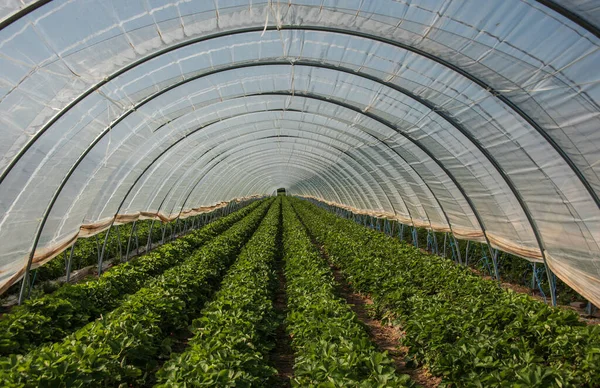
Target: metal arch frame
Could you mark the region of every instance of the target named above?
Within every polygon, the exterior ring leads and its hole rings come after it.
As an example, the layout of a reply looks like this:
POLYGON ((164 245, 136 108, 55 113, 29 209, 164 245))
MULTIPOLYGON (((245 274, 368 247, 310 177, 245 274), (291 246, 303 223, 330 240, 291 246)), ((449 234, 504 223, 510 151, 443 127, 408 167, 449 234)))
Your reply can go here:
MULTIPOLYGON (((351 177, 346 174, 337 175, 327 171, 323 171, 331 180, 338 183, 343 182, 349 179, 351 177)), ((367 198, 364 193, 362 193, 351 186, 350 188, 357 198, 366 203, 367 202, 367 198)), ((185 174, 177 178, 177 179, 173 186, 169 190, 166 195, 167 196, 169 195, 171 190, 176 187, 179 187, 179 182, 183 180, 186 177, 185 174)), ((350 198, 352 197, 342 184, 339 185, 343 190, 343 194, 350 198)), ((211 149, 206 151, 198 158, 194 162, 194 164, 198 163, 202 157, 214 149, 211 149)), ((218 154, 215 157, 215 158, 229 151, 235 147, 232 147, 219 152, 222 152, 218 154)), ((357 172, 354 166, 350 165, 346 162, 344 162, 347 167, 351 170, 357 172)), ((330 186, 331 191, 341 200, 338 194, 334 188, 330 186)), ((322 158, 330 159, 322 155, 320 156, 322 158)), ((234 146, 237 147, 241 146, 237 144, 234 146)), ((205 163, 208 165, 211 160, 205 163)), ((256 134, 256 132, 253 133, 248 135, 256 134)), ((364 183, 367 184, 367 182, 363 180, 364 183)), ((188 188, 184 188, 184 191, 188 188)))
MULTIPOLYGON (((244 150, 251 148, 250 144, 257 142, 258 140, 271 139, 284 139, 288 138, 292 139, 305 140, 308 142, 315 142, 319 145, 313 147, 325 151, 329 151, 323 147, 329 147, 335 149, 341 154, 345 154, 351 158, 355 165, 350 164, 346 161, 340 159, 340 162, 344 164, 352 172, 356 173, 358 175, 343 175, 339 177, 342 181, 347 180, 353 176, 362 176, 362 174, 358 174, 359 171, 367 172, 366 168, 361 165, 352 155, 346 154, 344 150, 332 145, 319 140, 294 136, 271 135, 254 139, 243 144, 236 144, 220 152, 216 157, 228 154, 238 152, 233 150, 235 150, 245 146, 244 150)), ((391 208, 394 209, 394 208, 385 191, 381 186, 381 184, 374 179, 371 182, 367 179, 361 179, 361 180, 365 186, 371 188, 371 184, 379 186, 379 187, 390 203, 391 208)), ((329 152, 322 154, 317 154, 304 150, 297 150, 297 152, 309 153, 330 161, 333 163, 337 161, 325 155, 331 154, 329 152)), ((179 186, 179 182, 183 179, 182 175, 173 186, 174 187, 179 186)), ((372 195, 376 198, 375 192, 371 189, 372 195)), ((213 160, 210 160, 205 164, 207 165, 213 160)), ((208 174, 214 166, 206 172, 208 174)), ((364 198, 368 198, 366 193, 364 198)))
MULTIPOLYGON (((411 98, 434 112, 455 128, 472 143, 477 147, 482 154, 486 157, 501 176, 519 203, 529 222, 539 246, 544 263, 546 263, 543 240, 539 231, 536 223, 530 213, 528 206, 515 186, 511 178, 506 174, 497 161, 486 148, 455 120, 448 115, 441 111, 436 111, 435 106, 424 99, 404 89, 373 77, 362 74, 346 69, 339 67, 321 64, 317 66, 311 62, 297 61, 294 65, 288 62, 274 61, 266 61, 254 63, 241 64, 225 67, 207 72, 176 83, 145 99, 119 118, 92 142, 92 147, 114 126, 124 119, 129 114, 141 106, 155 98, 175 88, 193 80, 215 74, 230 70, 252 67, 274 65, 297 66, 310 66, 326 68, 337 71, 347 72, 353 75, 369 79, 374 82, 391 88, 411 98)), ((75 169, 91 149, 89 146, 73 166, 68 175, 64 177, 63 182, 65 183, 75 169)), ((39 241, 39 237, 37 235, 32 251, 32 255, 35 250, 39 241)), ((44 217, 44 221, 39 226, 44 226, 48 217, 44 217)), ((57 197, 54 197, 51 202, 52 207, 57 197)), ((65 184, 61 183, 59 188, 61 191, 65 184)), ((370 115, 366 111, 365 114, 370 115)))
MULTIPOLYGON (((472 202, 463 189, 458 183, 452 174, 434 157, 432 153, 418 142, 399 131, 398 128, 375 115, 358 109, 351 105, 337 101, 336 105, 342 106, 379 122, 404 137, 423 150, 429 157, 435 161, 450 178, 457 187, 468 203, 477 219, 481 229, 487 241, 484 225, 472 202)), ((25 278, 28 276, 34 254, 40 239, 43 228, 53 206, 62 190, 70 177, 77 167, 91 150, 103 137, 111 128, 127 116, 122 116, 114 123, 109 127, 92 142, 65 176, 48 206, 40 224, 38 225, 38 229, 30 255, 26 269, 25 278)), ((333 99, 328 99, 318 96, 308 96, 303 93, 302 97, 315 99, 331 103, 333 99)), ((292 96, 289 93, 263 93, 258 95, 275 95, 292 96)), ((149 165, 136 180, 135 183, 139 180, 151 165, 149 165)), ((126 199, 133 186, 125 195, 124 199, 126 199)), ((295 92, 295 96, 301 96, 299 92, 295 92)), ((124 203, 120 203, 119 208, 120 209, 124 203)), ((232 70, 230 69, 222 69, 221 71, 232 70)), ((171 88, 177 87, 173 84, 171 88)), ((149 101, 147 98, 144 103, 149 101)), ((488 245, 491 245, 488 239, 488 245)), ((159 94, 154 95, 156 98, 159 94)))
MULTIPOLYGON (((358 109, 353 106, 349 106, 342 102, 338 102, 334 100, 325 98, 318 96, 308 96, 305 94, 301 95, 297 91, 293 95, 300 97, 313 99, 341 106, 362 115, 365 115, 387 127, 404 137, 419 148, 429 156, 452 181, 457 188, 461 193, 471 208, 478 222, 483 233, 483 236, 487 243, 488 247, 491 253, 492 248, 491 244, 486 234, 484 224, 476 208, 469 197, 453 175, 450 172, 427 148, 423 146, 417 141, 399 131, 397 127, 390 123, 386 123, 385 120, 381 119, 376 116, 358 109)), ((278 95, 291 96, 291 94, 281 93, 262 93, 256 95, 278 95)), ((253 95, 247 95, 243 97, 248 97, 253 95)))
MULTIPOLYGON (((208 122, 204 125, 201 126, 201 130, 202 129, 206 128, 215 124, 219 124, 228 120, 234 119, 252 114, 256 114, 264 112, 284 112, 305 113, 307 112, 299 110, 291 109, 287 109, 275 109, 263 110, 251 112, 245 112, 238 114, 232 115, 221 119, 208 122)), ((197 131, 193 131, 183 136, 190 136, 197 131)), ((314 112, 310 114, 315 114, 314 112)), ((169 150, 164 150, 167 151, 169 150)))
MULTIPOLYGON (((353 144, 346 143, 341 139, 336 138, 311 130, 307 130, 309 133, 344 144, 351 146, 353 144)), ((341 123, 334 118, 318 113, 306 111, 300 112, 303 114, 331 119, 341 123)), ((323 125, 310 123, 305 123, 318 127, 324 127, 336 132, 337 133, 343 133, 340 129, 327 125, 323 125)), ((376 139, 384 149, 392 149, 378 138, 365 132, 366 136, 376 139)), ((337 150, 348 156, 355 162, 357 166, 364 169, 361 162, 360 164, 352 155, 348 155, 348 151, 344 151, 339 149, 337 150)), ((259 112, 249 112, 241 115, 235 116, 235 118, 256 115, 265 111, 259 112)), ((383 190, 384 194, 388 199, 392 208, 396 214, 395 208, 388 196, 386 190, 383 190)), ((304 123, 303 121, 292 119, 281 119, 285 121, 300 123, 304 123)), ((272 119, 267 120, 253 121, 252 124, 259 124, 268 122, 272 119)), ((262 130, 252 132, 251 135, 255 135, 268 130, 269 129, 260 129, 262 130)), ((270 110, 266 112, 285 112, 285 110, 270 110)), ((405 203, 404 207, 407 209, 410 218, 410 211, 405 203)), ((354 139, 358 139, 357 135, 349 135, 354 139)), ((234 127, 227 127, 230 128, 236 128, 246 124, 241 124, 234 127)), ((229 119, 225 119, 219 123, 224 122, 229 119)), ((374 184, 380 185, 376 180, 374 184)), ((385 169, 379 169, 382 171, 388 171, 385 169)), ((360 132, 359 128, 354 131, 360 132)), ((336 147, 330 144, 328 145, 335 148, 336 147)), ((377 172, 377 176, 382 176, 377 172)), ((439 209, 443 212, 443 207, 439 209)), ((298 113, 298 111, 294 111, 294 113, 298 113)), ((413 168, 409 164, 409 168, 413 168)), ((432 192, 431 196, 435 196, 432 192)), ((297 130, 294 127, 293 130, 297 130)), ((400 201, 403 201, 402 197, 400 201)))
MULTIPOLYGON (((198 185, 214 168, 227 159, 231 155, 227 155, 219 160, 204 173, 200 176, 192 186, 185 198, 181 206, 179 213, 178 218, 185 207, 186 204, 192 194, 195 190, 198 185)), ((230 152, 233 148, 221 153, 210 160, 209 159, 209 163, 225 154, 230 152)), ((270 136, 262 139, 256 139, 261 140, 277 138, 279 137, 275 136, 270 136)), ((305 152, 309 154, 315 154, 308 151, 304 150, 301 152, 305 152)), ((309 171, 308 166, 302 166, 309 171)), ((167 195, 166 195, 162 202, 166 199, 167 195)), ((238 145, 237 147, 244 146, 242 145, 238 145)), ((332 188, 333 192, 336 191, 332 188)))
MULTIPOLYGON (((432 153, 418 141, 415 140, 398 130, 396 126, 379 117, 368 112, 365 112, 351 105, 341 102, 335 104, 354 111, 359 114, 364 115, 388 127, 419 147, 423 151, 440 166, 457 187, 468 203, 477 219, 491 250, 491 246, 485 232, 485 228, 481 218, 475 208, 472 202, 462 187, 458 183, 454 177, 432 153)), ((86 155, 91 151, 92 147, 100 141, 103 135, 101 133, 78 160, 71 168, 68 174, 64 177, 63 181, 57 191, 57 193, 63 188, 71 174, 75 171, 76 168, 86 155)), ((38 228, 39 230, 34 241, 34 246, 31 251, 30 257, 28 262, 25 276, 28 275, 35 250, 41 236, 41 232, 49 215, 49 211, 43 218, 38 228)), ((309 95, 305 93, 295 92, 294 95, 301 97, 310 98, 330 103, 334 100, 330 98, 327 99, 322 97, 309 95)), ((290 96, 290 93, 262 93, 253 95, 279 95, 290 96)), ((48 209, 52 208, 59 195, 56 195, 48 205, 48 209)), ((218 71, 232 70, 226 68, 218 71)), ((111 126, 103 133, 107 133, 111 126)), ((130 194, 128 190, 125 198, 130 194)), ((525 212, 529 219, 531 217, 525 212)), ((245 97, 251 96, 247 94, 245 97)), ((123 115, 119 121, 123 119, 123 115)), ((534 234, 537 232, 534 229, 534 234)), ((542 249, 541 244, 539 249, 542 249)), ((26 284, 23 281, 23 286, 26 284)), ((122 205, 121 202, 119 209, 122 205)))
MULTIPOLYGON (((426 185, 430 195, 434 198, 438 206, 444 217, 449 228, 452 229, 452 225, 443 207, 437 197, 426 182, 414 167, 410 165, 403 156, 402 156, 393 148, 389 146, 386 142, 367 132, 362 132, 367 136, 375 140, 384 145, 384 149, 388 149, 402 159, 405 164, 409 167, 409 169, 403 168, 409 175, 411 170, 419 177, 420 181, 426 185)), ((331 117, 313 112, 308 112, 295 109, 287 109, 287 111, 305 114, 315 115, 329 119, 336 120, 337 123, 341 121, 331 117)), ((258 112, 250 112, 243 115, 250 115, 260 113, 258 112)), ((409 216, 412 220, 408 206, 405 205, 409 216)), ((219 122, 221 122, 229 119, 227 117, 219 122)), ((268 110, 268 112, 279 111, 277 110, 268 110)), ((431 223, 429 215, 427 220, 431 223)), ((171 121, 178 120, 181 116, 171 121)), ((423 208, 424 213, 428 212, 423 208)), ((233 100, 235 97, 228 100, 233 100)), ((280 111, 286 111, 285 109, 280 111)))
MULTIPOLYGON (((437 163, 459 189, 469 204, 477 218, 481 228, 485 236, 485 227, 474 205, 462 187, 456 180, 453 175, 446 168, 421 142, 404 133, 392 123, 369 112, 365 112, 353 105, 334 99, 308 93, 298 91, 294 91, 293 94, 290 92, 269 92, 249 94, 244 95, 243 97, 275 95, 302 97, 332 103, 368 117, 389 128, 405 138, 418 147, 437 163)), ((542 240, 536 225, 520 193, 514 186, 511 179, 506 175, 497 162, 481 144, 477 141, 465 130, 461 128, 460 124, 450 120, 449 124, 453 125, 460 132, 476 147, 498 172, 500 176, 505 182, 521 206, 524 213, 529 222, 540 249, 542 255, 544 257, 542 240)))
MULTIPOLYGON (((441 112, 435 112, 462 133, 469 141, 473 143, 492 164, 505 181, 520 204, 531 226, 539 246, 543 260, 546 264, 543 241, 534 220, 529 211, 528 207, 513 183, 511 179, 502 169, 494 157, 475 139, 459 124, 451 118, 441 112)), ((227 67, 211 72, 214 73, 240 68, 256 66, 277 65, 293 66, 288 63, 272 63, 266 62, 264 63, 258 63, 238 65, 231 67, 227 67)), ((430 109, 434 111, 435 107, 425 100, 415 98, 401 90, 396 90, 410 97, 428 107, 430 109)), ((62 182, 66 184, 66 181, 91 148, 89 148, 72 167, 69 173, 62 182)), ((161 94, 178 86, 182 84, 181 82, 163 90, 161 94)), ((35 246, 32 250, 32 254, 34 253, 40 236, 36 236, 35 246)), ((101 139, 103 135, 100 135, 92 144, 92 148, 101 139)), ((371 81, 387 86, 389 86, 380 80, 374 79, 371 81)), ((141 103, 147 102, 156 97, 160 94, 155 94, 141 103)), ((301 66, 310 66, 314 64, 306 64, 298 62, 296 65, 301 66)), ((377 119, 384 124, 391 128, 396 128, 392 125, 385 124, 383 119, 377 119)), ((367 112, 361 112, 364 114, 375 119, 375 116, 367 112)), ((52 199, 50 206, 52 207, 57 198, 52 199)), ((353 73, 361 78, 365 75, 353 73)), ((303 96, 298 92, 293 93, 298 96, 303 96)), ((275 94, 276 93, 264 93, 260 95, 275 94)), ((121 116, 118 121, 122 120, 126 116, 121 116)), ((105 133, 116 123, 108 127, 105 133)), ((340 71, 338 67, 331 70, 340 71)), ((28 263, 28 268, 31 264, 31 258, 28 263)), ((61 183, 60 190, 65 186, 61 183)), ((192 81, 191 77, 187 82, 192 81)), ((207 76, 207 73, 202 76, 207 76)), ((485 234, 485 229, 482 227, 485 234)), ((47 218, 45 216, 44 222, 47 218)), ((350 106, 344 103, 348 107, 350 106)), ((326 68, 327 66, 322 66, 326 68)), ((331 101, 331 99, 326 100, 331 101)))
MULTIPOLYGON (((558 4, 551 0, 535 0, 535 1, 556 12, 588 31, 600 39, 600 28, 595 25, 584 18, 558 4)), ((51 2, 53 0, 38 0, 14 13, 5 19, 0 24, 0 30, 1 30, 7 27, 11 24, 26 16, 46 4, 51 2)))
MULTIPOLYGON (((279 138, 296 138, 304 141, 315 142, 319 144, 323 144, 329 147, 336 149, 340 155, 345 155, 352 159, 354 165, 349 165, 350 169, 355 172, 359 172, 359 170, 363 172, 367 175, 370 175, 364 166, 351 155, 337 146, 325 142, 320 139, 306 138, 299 136, 287 136, 281 137, 279 138)), ((380 182, 374 179, 373 184, 379 186, 383 193, 390 203, 393 212, 396 214, 395 208, 389 199, 387 191, 383 189, 380 182)), ((347 144, 340 140, 332 137, 316 133, 317 132, 310 131, 310 133, 315 134, 323 138, 333 140, 339 143, 347 144)), ((262 130, 258 132, 253 132, 253 134, 268 131, 266 130, 262 130)), ((305 150, 297 150, 297 152, 305 153, 305 150)), ((341 163, 347 164, 345 160, 340 160, 341 163)), ((371 184, 365 180, 363 182, 368 185, 371 184)), ((320 156, 326 159, 331 159, 325 156, 320 156)), ((239 146, 240 145, 235 145, 232 149, 239 146)), ((326 168, 331 166, 322 166, 326 168)), ((317 146, 320 150, 322 147, 317 146)), ((410 210, 408 210, 409 214, 410 217, 410 210)), ((336 161, 330 160, 334 163, 336 161)), ((379 173, 376 174, 381 177, 379 173)), ((324 173, 327 171, 321 171, 324 173)))
MULTIPOLYGON (((447 122, 455 128, 472 143, 476 146, 483 155, 488 159, 504 180, 519 203, 532 228, 535 235, 539 233, 527 206, 525 202, 511 180, 507 175, 493 156, 466 129, 450 116, 441 111, 437 111, 435 106, 424 99, 407 90, 391 83, 379 79, 373 76, 359 73, 351 69, 340 66, 334 66, 321 63, 315 63, 311 61, 297 61, 292 64, 288 61, 265 61, 261 62, 245 63, 225 67, 203 73, 197 75, 178 82, 146 98, 124 113, 100 134, 96 138, 75 163, 75 169, 83 159, 100 140, 114 127, 136 110, 147 103, 171 90, 188 83, 204 77, 224 72, 246 68, 269 66, 301 66, 322 68, 345 73, 369 80, 376 83, 390 88, 414 100, 429 109, 447 122)), ((73 167, 62 181, 67 181, 74 171, 73 167)), ((536 236, 542 255, 544 249, 540 239, 536 236)), ((61 183, 60 191, 65 186, 61 183)), ((54 197, 52 202, 56 202, 54 197)))
MULTIPOLYGON (((264 175, 270 171, 269 168, 273 168, 273 166, 263 166, 257 170, 257 175, 253 175, 251 180, 244 186, 249 188, 248 192, 256 191, 256 188, 259 184, 264 175)), ((294 169, 300 170, 304 171, 305 169, 302 165, 297 165, 294 162, 294 169)), ((285 173, 292 173, 293 169, 285 173)), ((234 179, 233 176, 230 181, 234 179)))
MULTIPOLYGON (((415 94, 389 82, 386 82, 368 74, 362 74, 357 72, 352 69, 341 66, 335 66, 309 61, 296 61, 293 65, 288 61, 265 61, 261 62, 247 63, 217 69, 202 73, 178 82, 151 95, 141 101, 124 113, 95 138, 80 156, 72 167, 64 177, 57 191, 57 195, 53 196, 50 206, 51 209, 66 183, 77 167, 97 143, 112 129, 132 113, 147 103, 160 96, 178 87, 201 78, 228 71, 244 68, 268 66, 302 66, 322 68, 342 72, 370 80, 375 83, 390 87, 395 90, 420 103, 438 115, 465 135, 468 131, 461 129, 456 121, 442 112, 436 110, 435 106, 415 94)), ((47 217, 43 217, 43 221, 40 225, 42 230, 47 217)), ((472 136, 466 136, 469 141, 473 142, 472 136)), ((38 246, 35 241, 33 251, 38 246)), ((484 156, 489 158, 484 152, 484 156)), ((494 164, 494 168, 499 169, 494 164)), ((521 202, 517 196, 517 201, 521 202)))
MULTIPOLYGON (((452 229, 452 225, 443 207, 439 201, 435 193, 431 189, 430 187, 415 168, 409 164, 403 156, 396 150, 388 145, 387 143, 376 136, 366 132, 362 132, 366 136, 375 140, 382 145, 384 150, 387 149, 400 158, 406 164, 408 168, 400 167, 410 175, 410 171, 413 171, 420 180, 427 188, 430 194, 434 199, 437 204, 439 209, 443 215, 449 228, 452 229)), ((341 122, 335 118, 314 112, 303 111, 295 109, 288 109, 287 111, 304 114, 313 115, 326 118, 330 120, 334 120, 337 122, 341 122)), ((219 124, 232 118, 257 114, 265 111, 259 111, 255 112, 250 112, 225 118, 217 122, 213 122, 213 124, 219 124)), ((266 111, 267 112, 275 112, 279 111, 284 112, 287 110, 281 109, 282 110, 275 109, 266 111)), ((410 218, 412 219, 408 206, 404 204, 410 218)), ((329 126, 327 127, 336 131, 339 131, 337 129, 329 126)), ((425 214, 427 214, 427 210, 421 205, 425 214)), ((285 119, 287 121, 293 121, 302 122, 297 120, 285 119)), ((427 217, 431 227, 431 220, 429 216, 427 217)), ((403 198, 400 199, 404 202, 403 198)), ((412 177, 410 178, 414 179, 416 178, 412 177)), ((419 181, 415 181, 416 184, 419 181)))
POLYGON ((577 24, 584 29, 588 31, 600 39, 600 28, 588 21, 584 18, 571 11, 560 5, 554 1, 550 0, 534 0, 537 2, 567 18, 573 22, 577 24))
MULTIPOLYGON (((336 194, 335 190, 328 184, 326 180, 321 178, 320 176, 310 169, 310 165, 306 164, 301 164, 298 162, 316 162, 309 156, 314 153, 302 150, 302 154, 297 154, 293 164, 297 168, 307 171, 306 177, 302 179, 317 179, 323 182, 326 186, 330 186, 332 191, 331 194, 336 194)), ((227 180, 222 182, 219 187, 228 186, 239 174, 236 172, 227 178, 227 180)), ((234 158, 237 163, 245 157, 242 156, 238 156, 234 153, 226 156, 225 158, 234 158)), ((253 159, 250 159, 249 163, 256 167, 255 164, 259 162, 256 158, 258 158, 257 154, 247 156, 253 159)), ((322 168, 328 168, 324 161, 317 160, 316 166, 317 165, 322 168)), ((315 193, 322 195, 322 192, 317 188, 321 187, 312 182, 315 193)), ((251 185, 249 184, 255 185, 252 180, 250 183, 246 183, 244 187, 251 185)), ((263 168, 259 166, 258 169, 263 168)))
POLYGON ((157 51, 118 70, 91 87, 62 109, 41 128, 19 151, 0 176, 0 185, 20 159, 37 140, 47 130, 68 111, 89 95, 115 78, 124 73, 150 60, 180 48, 216 38, 251 32, 282 30, 314 31, 334 33, 359 37, 391 45, 414 53, 434 61, 445 67, 450 69, 470 80, 489 92, 492 96, 496 97, 509 107, 536 130, 556 151, 572 170, 584 186, 596 204, 600 209, 600 198, 591 186, 581 171, 564 151, 540 125, 508 98, 479 78, 457 66, 443 59, 425 51, 396 41, 367 33, 331 27, 311 26, 296 26, 285 25, 279 26, 250 27, 212 34, 182 42, 157 51))
MULTIPOLYGON (((199 178, 189 191, 185 199, 182 204, 179 214, 180 215, 190 197, 195 190, 198 185, 210 172, 213 169, 222 162, 233 156, 234 155, 226 155, 214 165, 204 174, 199 178)), ((226 153, 228 153, 235 148, 243 147, 245 145, 237 145, 219 155, 220 157, 226 153)), ((265 140, 267 139, 282 138, 277 136, 270 136, 260 139, 256 140, 265 140)), ((317 155, 307 150, 297 150, 300 152, 317 155)), ((300 137, 292 137, 297 139, 301 139, 300 137)), ((317 156, 323 157, 323 155, 319 155, 317 156)), ((288 136, 288 138, 293 138, 289 136, 288 136)), ((308 168, 308 166, 304 168, 308 168)))

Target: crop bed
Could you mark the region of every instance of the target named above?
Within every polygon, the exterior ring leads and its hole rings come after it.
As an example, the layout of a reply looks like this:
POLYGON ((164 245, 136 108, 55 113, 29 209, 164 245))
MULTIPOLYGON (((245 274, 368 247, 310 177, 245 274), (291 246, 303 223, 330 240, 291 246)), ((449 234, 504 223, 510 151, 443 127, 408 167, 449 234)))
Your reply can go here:
POLYGON ((398 371, 391 357, 370 340, 375 336, 349 306, 330 266, 338 268, 352 291, 369 297, 374 318, 402 330, 398 345, 408 352, 404 371, 414 369, 440 377, 431 380, 448 387, 600 387, 600 327, 581 323, 575 313, 547 306, 529 297, 499 288, 496 282, 485 280, 447 259, 424 253, 412 246, 332 214, 307 201, 280 197, 258 201, 162 246, 136 260, 113 267, 98 279, 62 287, 50 294, 29 301, 0 318, 0 387, 165 387, 233 386, 256 387, 416 387, 409 376, 398 371), (279 360, 293 359, 293 369, 282 373, 279 360))
POLYGON ((528 296, 499 288, 496 282, 485 280, 447 259, 427 254, 409 245, 336 216, 305 201, 293 200, 294 207, 311 233, 324 248, 335 265, 341 268, 347 280, 356 291, 371 296, 380 316, 401 325, 407 334, 402 343, 410 348, 410 357, 414 364, 424 365, 435 375, 443 376, 443 383, 459 386, 529 386, 543 387, 558 386, 598 387, 600 383, 600 327, 584 325, 573 312, 550 307, 528 296))

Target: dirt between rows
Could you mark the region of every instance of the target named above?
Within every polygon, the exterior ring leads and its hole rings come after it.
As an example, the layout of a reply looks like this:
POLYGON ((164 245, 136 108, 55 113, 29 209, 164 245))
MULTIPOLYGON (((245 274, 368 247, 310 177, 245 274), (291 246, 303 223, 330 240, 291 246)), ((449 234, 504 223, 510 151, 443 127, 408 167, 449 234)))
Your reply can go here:
POLYGON ((283 272, 281 259, 277 264, 277 274, 278 286, 274 302, 274 308, 281 322, 280 326, 276 330, 275 346, 270 355, 271 362, 273 366, 277 371, 276 382, 276 387, 291 387, 290 381, 293 375, 294 355, 291 345, 291 339, 286 329, 284 321, 287 311, 287 299, 285 290, 286 288, 285 278, 283 272))
POLYGON ((441 378, 433 376, 427 372, 424 368, 412 368, 407 366, 405 360, 408 353, 408 348, 404 346, 400 346, 400 341, 406 333, 398 326, 384 325, 380 320, 374 319, 369 313, 368 306, 373 304, 372 300, 367 296, 356 293, 352 291, 346 282, 341 272, 338 268, 331 266, 332 271, 335 279, 339 285, 338 292, 339 296, 345 299, 360 321, 367 326, 370 339, 381 351, 387 351, 388 355, 392 358, 398 373, 409 375, 413 381, 425 388, 435 388, 440 384, 441 378))

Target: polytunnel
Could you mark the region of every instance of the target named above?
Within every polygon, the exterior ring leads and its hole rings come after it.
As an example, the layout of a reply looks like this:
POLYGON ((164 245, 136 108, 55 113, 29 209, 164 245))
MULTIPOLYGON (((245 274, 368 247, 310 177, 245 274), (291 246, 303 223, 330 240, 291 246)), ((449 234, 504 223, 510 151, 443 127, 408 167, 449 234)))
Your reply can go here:
POLYGON ((32 270, 56 256, 80 238, 141 218, 171 220, 190 215, 197 209, 238 199, 268 195, 283 186, 292 195, 310 197, 330 204, 483 243, 534 262, 543 262, 562 280, 597 306, 600 302, 600 7, 596 1, 532 0, 393 0, 234 0, 190 1, 8 0, 0 4, 0 288, 3 292, 32 270))

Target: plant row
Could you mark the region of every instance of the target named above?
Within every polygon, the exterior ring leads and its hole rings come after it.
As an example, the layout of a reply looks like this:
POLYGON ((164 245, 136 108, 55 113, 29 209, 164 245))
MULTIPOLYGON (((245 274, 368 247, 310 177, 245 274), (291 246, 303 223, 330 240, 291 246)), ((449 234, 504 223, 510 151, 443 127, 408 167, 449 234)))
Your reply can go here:
POLYGON ((380 315, 399 322, 407 333, 402 343, 410 348, 410 355, 415 363, 425 365, 433 374, 442 376, 445 384, 460 386, 568 386, 595 387, 600 380, 600 327, 584 325, 573 312, 550 307, 525 295, 500 289, 496 282, 485 280, 447 259, 423 253, 409 245, 335 216, 307 202, 295 199, 293 203, 310 232, 323 246, 333 263, 341 268, 347 280, 356 291, 370 295, 380 315))
POLYGON ((126 295, 136 292, 148 282, 149 278, 157 275, 188 257, 191 252, 226 230, 241 219, 256 207, 256 203, 218 220, 173 242, 165 244, 133 261, 113 267, 98 279, 74 285, 67 284, 51 294, 32 300, 28 300, 23 306, 17 306, 9 313, 4 315, 0 321, 0 355, 21 354, 45 342, 54 342, 99 316, 103 313, 111 310, 118 306, 126 295))
MULTIPOLYGON (((151 229, 152 220, 138 220, 135 224, 135 229, 132 234, 133 223, 129 223, 112 227, 107 240, 105 257, 122 259, 122 256, 128 248, 137 250, 139 244, 144 250, 149 236, 152 229, 152 236, 150 240, 154 242, 161 241, 164 227, 169 236, 173 230, 181 229, 184 225, 175 220, 164 225, 156 221, 151 229)), ((35 285, 30 292, 29 298, 35 298, 53 292, 63 284, 53 281, 65 275, 67 268, 67 257, 72 254, 69 252, 64 255, 60 255, 42 266, 32 271, 32 278, 35 285)), ((72 271, 96 264, 106 236, 107 230, 89 238, 78 239, 73 249, 72 258, 72 271)), ((21 287, 20 283, 16 283, 5 292, 4 296, 18 293, 21 287)), ((220 209, 214 212, 220 214, 220 209)))
POLYGON ((344 387, 349 386, 372 387, 401 387, 413 385, 408 375, 397 375, 391 359, 386 353, 380 353, 370 341, 367 333, 347 303, 336 295, 337 284, 328 265, 310 239, 286 198, 283 203, 283 239, 288 312, 286 324, 292 338, 292 347, 295 351, 294 376, 292 383, 296 386, 344 387))
POLYGON ((157 379, 160 387, 205 386, 268 386, 269 379, 277 372, 268 364, 267 355, 274 345, 274 332, 278 324, 272 302, 276 285, 276 275, 273 268, 277 252, 277 240, 280 217, 280 200, 277 200, 253 236, 246 245, 224 278, 219 291, 203 311, 201 316, 192 323, 194 336, 189 342, 189 348, 183 353, 174 355, 157 373, 157 379))
POLYGON ((170 351, 163 345, 168 341, 169 333, 187 326, 190 320, 197 315, 218 284, 224 272, 260 223, 272 201, 262 203, 242 220, 201 248, 180 264, 164 272, 125 300, 120 307, 73 333, 61 342, 36 348, 25 356, 15 355, 0 361, 0 387, 64 387, 117 386, 121 384, 142 384, 148 372, 156 368, 157 358, 163 351, 170 351))

